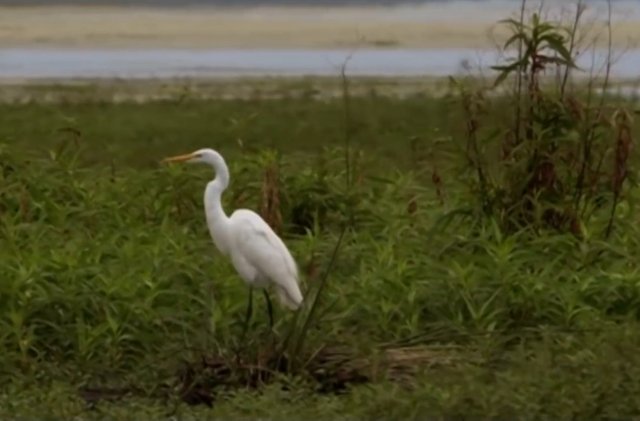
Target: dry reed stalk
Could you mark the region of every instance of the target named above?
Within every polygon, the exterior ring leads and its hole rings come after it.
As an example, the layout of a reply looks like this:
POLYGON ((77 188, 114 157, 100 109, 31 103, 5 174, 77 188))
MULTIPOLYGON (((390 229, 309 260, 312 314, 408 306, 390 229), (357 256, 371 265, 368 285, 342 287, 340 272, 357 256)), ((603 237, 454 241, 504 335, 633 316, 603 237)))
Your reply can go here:
POLYGON ((281 209, 277 163, 273 162, 265 166, 261 191, 261 197, 260 212, 262 217, 277 234, 280 235, 282 230, 282 220, 281 209))
POLYGON ((616 129, 616 141, 612 182, 612 188, 615 195, 620 195, 623 183, 627 176, 627 165, 630 152, 632 147, 631 118, 630 114, 625 110, 620 110, 614 114, 614 122, 616 129))
POLYGON ((614 197, 610 215, 605 234, 605 238, 609 236, 612 230, 615 212, 621 196, 623 184, 628 174, 628 158, 633 145, 631 130, 632 122, 631 114, 627 110, 621 109, 615 112, 612 119, 616 132, 614 158, 612 180, 612 189, 614 197))

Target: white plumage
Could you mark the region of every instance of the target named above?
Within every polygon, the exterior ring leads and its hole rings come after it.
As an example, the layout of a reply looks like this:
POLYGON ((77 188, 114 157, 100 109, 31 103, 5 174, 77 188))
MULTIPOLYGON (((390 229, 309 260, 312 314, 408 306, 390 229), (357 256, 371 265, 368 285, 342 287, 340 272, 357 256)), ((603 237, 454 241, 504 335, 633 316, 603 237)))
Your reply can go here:
POLYGON ((298 273, 296 263, 283 242, 263 219, 253 211, 242 209, 234 212, 230 217, 231 229, 234 234, 232 240, 234 244, 230 256, 234 266, 244 280, 251 285, 258 287, 266 287, 271 280, 281 303, 293 311, 299 307, 303 299, 298 284, 298 273))
MULTIPOLYGON (((265 288, 271 284, 275 290, 280 302, 293 311, 301 306, 303 299, 300 289, 297 266, 287 247, 266 222, 255 212, 245 209, 236 210, 229 218, 224 211, 221 202, 221 195, 228 186, 230 178, 228 168, 222 156, 212 149, 201 149, 190 154, 177 156, 165 159, 164 162, 176 162, 205 163, 213 167, 216 174, 215 179, 207 184, 204 195, 205 214, 209 231, 216 246, 220 252, 229 258, 240 276, 250 287, 265 288)), ((251 299, 250 297, 247 319, 251 311, 251 299)))

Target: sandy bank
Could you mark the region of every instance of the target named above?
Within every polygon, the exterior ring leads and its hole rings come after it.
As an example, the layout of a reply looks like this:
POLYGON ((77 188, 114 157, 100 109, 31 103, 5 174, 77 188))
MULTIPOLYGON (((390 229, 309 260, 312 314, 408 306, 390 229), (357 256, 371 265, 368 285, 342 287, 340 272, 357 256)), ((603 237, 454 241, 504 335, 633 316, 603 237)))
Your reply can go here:
MULTIPOLYGON (((414 10, 407 8, 355 8, 341 9, 319 8, 262 8, 239 10, 204 8, 162 9, 111 7, 0 7, 0 48, 15 47, 96 47, 140 48, 157 47, 220 48, 324 48, 368 46, 393 47, 423 47, 427 48, 460 47, 482 48, 494 45, 492 38, 504 39, 504 31, 495 27, 496 20, 509 14, 512 10, 475 7, 469 10, 435 5, 414 10)), ((622 46, 640 39, 640 19, 636 17, 615 23, 615 45, 622 46)))

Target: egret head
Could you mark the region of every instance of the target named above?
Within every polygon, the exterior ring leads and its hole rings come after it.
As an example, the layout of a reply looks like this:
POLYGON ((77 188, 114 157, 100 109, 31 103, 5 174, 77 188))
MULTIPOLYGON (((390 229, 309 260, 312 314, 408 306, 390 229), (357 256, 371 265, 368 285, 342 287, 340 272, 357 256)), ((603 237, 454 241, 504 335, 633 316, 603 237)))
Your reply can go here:
POLYGON ((205 163, 212 164, 220 156, 217 152, 213 150, 208 148, 203 148, 205 149, 200 149, 188 154, 179 155, 166 158, 161 161, 164 163, 178 162, 195 163, 205 163))
POLYGON ((178 162, 195 163, 203 163, 213 167, 217 177, 216 179, 223 189, 229 184, 229 170, 223 157, 215 150, 208 148, 200 149, 188 154, 180 155, 166 158, 161 162, 166 163, 178 162))

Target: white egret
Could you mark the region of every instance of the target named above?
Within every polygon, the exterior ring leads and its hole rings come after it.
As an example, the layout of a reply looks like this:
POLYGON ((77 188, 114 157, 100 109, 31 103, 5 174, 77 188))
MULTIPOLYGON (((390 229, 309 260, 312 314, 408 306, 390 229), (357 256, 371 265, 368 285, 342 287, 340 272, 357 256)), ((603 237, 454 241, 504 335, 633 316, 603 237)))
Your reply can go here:
POLYGON ((204 194, 204 205, 207 225, 215 246, 225 256, 229 258, 240 276, 249 287, 249 299, 244 328, 245 332, 252 313, 252 300, 253 288, 262 288, 268 307, 270 325, 273 326, 272 306, 266 288, 271 285, 275 290, 281 304, 294 311, 301 306, 303 299, 299 286, 298 268, 287 247, 266 222, 256 213, 247 209, 237 209, 229 218, 223 209, 221 201, 222 194, 229 184, 230 176, 225 160, 217 151, 206 148, 188 154, 165 158, 163 162, 203 163, 212 166, 215 172, 215 178, 207 184, 204 194))

